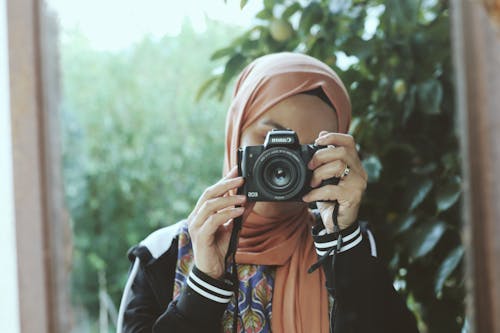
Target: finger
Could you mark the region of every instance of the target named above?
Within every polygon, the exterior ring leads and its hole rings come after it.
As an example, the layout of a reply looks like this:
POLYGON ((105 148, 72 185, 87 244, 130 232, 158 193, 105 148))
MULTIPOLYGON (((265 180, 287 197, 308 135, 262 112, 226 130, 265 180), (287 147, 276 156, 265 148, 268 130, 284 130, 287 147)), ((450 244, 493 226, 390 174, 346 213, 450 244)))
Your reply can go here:
POLYGON ((233 178, 222 179, 217 183, 207 189, 204 193, 205 199, 209 199, 222 196, 229 191, 237 188, 242 185, 244 181, 243 177, 240 176, 233 178))
POLYGON ((236 177, 238 174, 238 168, 239 167, 235 166, 223 177, 223 179, 227 179, 236 177))
POLYGON ((207 239, 212 238, 217 231, 219 227, 223 225, 230 220, 238 217, 242 215, 244 211, 244 207, 238 207, 222 211, 210 216, 199 230, 199 234, 202 238, 207 239))
POLYGON ((355 141, 354 139, 351 135, 347 134, 330 132, 328 133, 323 135, 318 138, 315 143, 319 145, 328 145, 343 146, 355 149, 355 141))
POLYGON ((227 210, 231 210, 230 207, 237 205, 242 205, 246 200, 246 195, 235 195, 233 196, 219 197, 205 201, 200 208, 197 214, 195 219, 191 223, 190 227, 194 230, 200 227, 209 219, 211 215, 227 210))
POLYGON ((329 163, 323 165, 315 169, 312 176, 310 186, 314 188, 320 185, 323 180, 326 180, 335 177, 341 178, 346 167, 346 163, 341 160, 336 160, 329 163))
POLYGON ((243 177, 237 177, 235 178, 223 178, 217 183, 207 188, 201 196, 198 201, 193 211, 196 215, 200 208, 206 201, 223 195, 229 191, 237 188, 243 185, 244 181, 243 177))
POLYGON ((323 130, 321 131, 320 132, 318 136, 318 138, 319 138, 329 133, 328 131, 323 130))
POLYGON ((355 205, 360 203, 363 193, 363 188, 358 186, 350 186, 348 187, 340 185, 326 185, 319 188, 312 190, 302 198, 304 202, 325 201, 333 201, 337 200, 339 204, 343 207, 351 207, 355 205))
POLYGON ((344 168, 346 164, 352 169, 354 169, 359 172, 362 167, 356 152, 342 146, 336 147, 329 147, 321 149, 316 152, 311 159, 308 164, 308 169, 314 170, 320 166, 331 162, 336 160, 340 160, 344 162, 344 168))
POLYGON ((324 134, 322 130, 321 136, 317 139, 315 143, 319 145, 324 145, 328 146, 331 145, 338 148, 343 147, 347 148, 347 153, 352 157, 348 160, 346 160, 350 168, 355 168, 361 176, 365 179, 367 179, 367 175, 366 171, 363 166, 359 157, 358 148, 354 139, 351 135, 347 134, 330 132, 325 133, 324 134))

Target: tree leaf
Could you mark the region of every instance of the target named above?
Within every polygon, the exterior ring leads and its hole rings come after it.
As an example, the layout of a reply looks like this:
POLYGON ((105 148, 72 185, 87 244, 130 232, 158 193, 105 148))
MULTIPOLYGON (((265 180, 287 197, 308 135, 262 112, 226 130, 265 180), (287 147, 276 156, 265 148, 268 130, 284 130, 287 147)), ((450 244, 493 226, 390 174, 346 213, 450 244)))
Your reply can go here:
POLYGON ((415 85, 412 85, 410 88, 404 101, 404 109, 402 121, 404 125, 406 123, 413 112, 415 108, 416 93, 417 89, 415 85))
POLYGON ((403 32, 407 34, 411 32, 415 28, 418 10, 418 5, 419 1, 403 0, 405 1, 397 0, 391 0, 386 2, 386 10, 387 14, 391 17, 391 23, 395 25, 394 27, 403 32))
POLYGON ((233 53, 235 49, 233 48, 235 47, 229 46, 231 47, 227 47, 220 49, 216 50, 211 56, 210 59, 211 61, 219 59, 225 56, 227 56, 233 53))
POLYGON ((410 203, 409 206, 409 210, 412 211, 422 203, 424 199, 425 199, 432 188, 433 186, 433 181, 430 179, 425 179, 422 181, 420 181, 414 184, 412 189, 410 189, 408 198, 410 203))
POLYGON ((369 41, 366 41, 361 38, 357 36, 351 36, 351 38, 347 39, 344 45, 343 51, 349 56, 354 56, 361 60, 365 60, 366 59, 373 54, 373 43, 369 41))
POLYGON ((418 13, 418 6, 419 2, 417 1, 398 1, 396 2, 400 4, 399 8, 402 16, 401 22, 409 22, 413 23, 416 22, 418 13))
POLYGON ((429 163, 422 165, 417 166, 413 168, 412 167, 412 172, 419 175, 428 175, 435 171, 437 168, 437 163, 433 162, 429 162, 429 163))
POLYGON ((273 0, 265 0, 263 1, 264 7, 264 8, 269 9, 272 11, 273 8, 275 4, 275 1, 273 0))
POLYGON ((462 191, 460 183, 453 181, 437 189, 436 197, 436 201, 438 212, 442 212, 448 209, 456 203, 460 196, 462 191))
POLYGON ((381 163, 378 157, 374 155, 372 155, 362 161, 362 164, 364 168, 368 175, 368 182, 377 182, 380 177, 381 172, 383 168, 381 163))
POLYGON ((281 17, 284 19, 288 19, 299 10, 302 8, 300 4, 301 3, 295 2, 293 4, 286 8, 281 17))
POLYGON ((222 78, 225 84, 226 83, 239 72, 244 63, 246 58, 241 54, 240 53, 236 53, 229 59, 225 66, 225 69, 222 78))
POLYGON ((416 215, 411 214, 407 214, 400 218, 397 222, 397 226, 395 229, 395 234, 400 234, 406 231, 412 227, 415 223, 417 219, 416 215))
POLYGON ((430 220, 416 229, 414 235, 412 235, 410 242, 410 256, 413 258, 419 258, 426 255, 433 249, 444 233, 446 229, 446 224, 441 221, 430 220))
POLYGON ((220 79, 220 76, 214 76, 205 81, 199 88, 196 95, 195 99, 198 103, 199 102, 208 89, 216 83, 216 81, 220 79))
POLYGON ((241 45, 241 50, 244 51, 252 51, 258 49, 260 42, 261 41, 257 39, 255 40, 247 39, 249 40, 245 40, 241 45))
POLYGON ((263 20, 269 20, 273 18, 273 15, 272 10, 265 8, 256 14, 256 17, 263 20))
POLYGON ((246 59, 241 53, 236 53, 226 63, 224 71, 218 83, 217 92, 219 99, 223 98, 227 85, 232 78, 241 70, 245 63, 246 59))
POLYGON ((453 272, 459 264, 464 254, 464 248, 460 244, 460 246, 451 251, 442 263, 438 270, 436 277, 434 290, 436 295, 437 296, 441 295, 442 289, 444 284, 446 280, 453 272))
POLYGON ((470 331, 470 326, 468 318, 465 318, 461 331, 461 333, 469 333, 470 331))
POLYGON ((248 1, 249 0, 241 0, 240 3, 240 9, 243 9, 246 5, 248 1))
POLYGON ((304 8, 299 23, 299 29, 303 34, 308 35, 313 24, 317 23, 321 21, 323 17, 323 11, 320 4, 316 2, 311 2, 308 6, 304 8))
POLYGON ((392 258, 388 264, 388 267, 392 270, 397 270, 398 266, 399 268, 400 256, 400 252, 395 252, 392 258))
POLYGON ((459 169, 460 168, 460 164, 459 157, 456 151, 452 152, 449 152, 445 154, 441 157, 441 162, 445 168, 446 172, 451 172, 455 173, 454 171, 459 169))
POLYGON ((440 111, 440 106, 442 101, 443 95, 443 90, 440 82, 433 78, 420 84, 418 88, 418 92, 419 102, 423 112, 430 114, 438 114, 440 111))

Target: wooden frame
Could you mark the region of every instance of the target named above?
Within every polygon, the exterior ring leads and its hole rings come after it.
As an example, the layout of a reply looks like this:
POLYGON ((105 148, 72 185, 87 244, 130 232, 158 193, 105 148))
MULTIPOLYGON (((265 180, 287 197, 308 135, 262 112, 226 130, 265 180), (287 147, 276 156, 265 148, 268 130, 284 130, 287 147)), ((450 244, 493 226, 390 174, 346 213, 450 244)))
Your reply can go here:
POLYGON ((47 13, 42 1, 32 0, 7 0, 7 19, 9 50, 10 94, 13 161, 14 208, 16 223, 16 238, 18 258, 18 277, 21 332, 51 333, 70 332, 70 327, 68 262, 68 225, 63 206, 61 179, 61 162, 59 149, 58 112, 59 89, 58 84, 58 54, 56 21, 47 13))
POLYGON ((465 227, 463 232, 466 251, 467 310, 473 332, 500 332, 500 245, 499 241, 500 231, 500 176, 498 172, 500 168, 500 37, 494 21, 490 19, 481 2, 470 0, 452 0, 452 29, 457 91, 457 103, 459 110, 459 126, 458 134, 461 140, 461 151, 463 155, 464 193, 464 211, 465 227))

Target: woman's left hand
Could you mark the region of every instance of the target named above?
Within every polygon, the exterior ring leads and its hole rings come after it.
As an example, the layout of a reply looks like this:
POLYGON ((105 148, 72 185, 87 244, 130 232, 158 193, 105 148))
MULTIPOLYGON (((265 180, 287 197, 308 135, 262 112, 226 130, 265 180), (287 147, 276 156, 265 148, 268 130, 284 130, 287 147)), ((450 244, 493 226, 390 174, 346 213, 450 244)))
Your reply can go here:
POLYGON ((305 202, 324 201, 332 201, 330 202, 317 202, 323 221, 328 233, 333 233, 333 224, 332 215, 334 207, 333 201, 337 200, 339 204, 338 221, 340 229, 345 229, 351 225, 356 221, 359 208, 362 197, 367 185, 367 174, 363 167, 358 155, 354 139, 351 135, 322 131, 316 140, 316 144, 329 147, 316 151, 308 165, 309 169, 314 170, 310 186, 315 188, 302 198, 305 202), (318 188, 322 181, 334 177, 339 177, 341 181, 336 185, 326 185, 318 188), (347 174, 343 174, 347 167, 350 172, 347 174))

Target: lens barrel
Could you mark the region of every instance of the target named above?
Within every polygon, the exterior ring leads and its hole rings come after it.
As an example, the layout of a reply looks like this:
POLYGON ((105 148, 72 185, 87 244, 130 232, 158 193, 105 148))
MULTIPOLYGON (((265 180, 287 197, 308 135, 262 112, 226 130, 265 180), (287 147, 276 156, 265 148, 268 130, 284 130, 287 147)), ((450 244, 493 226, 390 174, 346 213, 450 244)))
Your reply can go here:
POLYGON ((297 151, 284 147, 274 147, 265 151, 259 156, 254 165, 253 176, 258 189, 267 197, 273 200, 285 201, 295 197, 303 189, 307 171, 303 161, 297 151))

